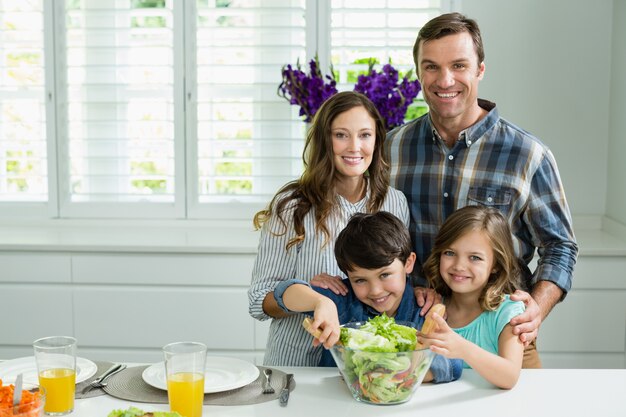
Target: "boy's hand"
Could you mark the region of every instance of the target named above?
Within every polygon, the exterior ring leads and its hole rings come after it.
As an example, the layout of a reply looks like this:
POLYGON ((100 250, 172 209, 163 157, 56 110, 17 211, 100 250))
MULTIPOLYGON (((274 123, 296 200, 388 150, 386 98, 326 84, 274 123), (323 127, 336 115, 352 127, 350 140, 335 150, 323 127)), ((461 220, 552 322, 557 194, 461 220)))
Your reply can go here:
POLYGON ((442 317, 435 313, 431 316, 436 322, 438 326, 436 330, 426 335, 418 331, 418 341, 429 348, 434 352, 448 358, 463 358, 465 350, 464 347, 467 342, 464 338, 453 331, 442 317))
POLYGON ((338 342, 340 334, 340 325, 338 319, 338 315, 335 304, 330 300, 324 297, 316 306, 314 312, 314 318, 308 330, 312 334, 314 335, 313 345, 317 346, 321 344, 327 349, 329 349, 338 342))
POLYGON ((311 286, 314 286, 330 290, 338 295, 345 295, 349 292, 346 286, 342 281, 341 277, 337 276, 332 276, 326 273, 322 273, 317 275, 312 278, 310 282, 311 286))

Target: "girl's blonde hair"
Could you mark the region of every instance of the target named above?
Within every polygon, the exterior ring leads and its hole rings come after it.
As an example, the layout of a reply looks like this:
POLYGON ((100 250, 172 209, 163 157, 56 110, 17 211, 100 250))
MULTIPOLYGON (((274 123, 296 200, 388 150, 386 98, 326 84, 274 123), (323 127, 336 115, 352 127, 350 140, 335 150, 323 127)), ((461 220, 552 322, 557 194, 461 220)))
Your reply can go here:
POLYGON ((455 211, 444 223, 435 239, 434 247, 423 268, 426 277, 431 287, 445 297, 449 297, 452 292, 440 275, 440 261, 442 253, 452 246, 454 242, 467 233, 473 231, 483 231, 492 248, 494 255, 494 271, 490 276, 479 298, 480 307, 486 311, 494 311, 503 300, 505 294, 510 294, 521 287, 520 282, 520 271, 517 258, 514 251, 512 235, 507 221, 501 213, 496 209, 484 206, 468 206, 455 211))
POLYGON ((356 107, 364 107, 375 122, 375 145, 371 163, 367 171, 370 198, 367 204, 367 212, 377 212, 383 204, 389 185, 389 166, 386 160, 383 143, 386 137, 384 121, 375 106, 365 95, 351 91, 346 91, 335 94, 325 101, 315 115, 311 127, 308 132, 303 155, 304 171, 299 179, 288 183, 280 189, 266 208, 260 211, 254 216, 253 223, 257 231, 274 213, 285 227, 283 231, 271 231, 276 235, 283 235, 286 231, 286 220, 283 216, 288 210, 291 214, 296 236, 290 239, 287 244, 286 250, 305 239, 304 218, 312 209, 315 217, 316 232, 324 235, 326 244, 331 237, 327 225, 327 220, 336 206, 336 198, 335 185, 337 170, 335 166, 331 130, 332 123, 339 115, 356 107))

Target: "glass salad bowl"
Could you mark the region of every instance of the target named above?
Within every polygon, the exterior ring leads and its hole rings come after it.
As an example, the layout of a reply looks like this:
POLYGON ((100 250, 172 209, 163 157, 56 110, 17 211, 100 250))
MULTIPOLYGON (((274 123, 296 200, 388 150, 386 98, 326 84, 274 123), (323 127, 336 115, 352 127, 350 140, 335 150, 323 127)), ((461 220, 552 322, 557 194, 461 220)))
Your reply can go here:
MULTIPOLYGON (((331 347, 331 353, 345 382, 354 398, 358 401, 367 403, 389 405, 403 403, 409 401, 422 382, 435 356, 434 352, 426 349, 392 352, 376 352, 351 348, 340 344, 331 347)), ((355 322, 342 326, 357 329, 365 323, 355 322)))

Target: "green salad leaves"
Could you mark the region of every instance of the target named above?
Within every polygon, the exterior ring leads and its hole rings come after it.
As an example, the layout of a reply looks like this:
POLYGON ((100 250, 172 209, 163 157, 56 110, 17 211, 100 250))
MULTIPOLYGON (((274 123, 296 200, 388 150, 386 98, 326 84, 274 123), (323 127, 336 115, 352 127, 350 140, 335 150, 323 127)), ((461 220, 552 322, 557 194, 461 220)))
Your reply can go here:
POLYGON ((429 368, 434 354, 429 351, 415 351, 417 340, 416 329, 396 323, 394 319, 384 314, 371 319, 366 323, 358 328, 342 327, 340 338, 342 346, 335 347, 340 354, 339 358, 333 353, 337 362, 342 369, 342 373, 355 398, 369 402, 385 404, 395 404, 407 401, 411 396, 415 388, 420 384, 429 368))
POLYGON ((182 417, 179 413, 175 412, 168 412, 158 411, 147 413, 140 409, 132 406, 125 410, 114 410, 109 413, 107 417, 142 417, 146 416, 155 417, 182 417))
POLYGON ((396 323, 394 319, 383 313, 382 315, 369 319, 367 323, 362 326, 358 329, 345 327, 341 327, 340 339, 341 343, 349 348, 372 352, 390 352, 409 351, 414 350, 417 342, 416 330, 414 328, 402 325, 396 323))

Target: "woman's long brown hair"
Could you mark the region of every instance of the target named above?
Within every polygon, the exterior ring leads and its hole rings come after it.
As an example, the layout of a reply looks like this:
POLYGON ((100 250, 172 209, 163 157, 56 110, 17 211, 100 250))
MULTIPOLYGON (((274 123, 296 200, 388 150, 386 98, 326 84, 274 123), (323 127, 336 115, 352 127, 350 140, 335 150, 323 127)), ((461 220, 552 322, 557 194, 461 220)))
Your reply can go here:
POLYGON ((305 240, 304 218, 310 210, 314 210, 316 229, 316 233, 323 233, 325 245, 331 237, 327 225, 327 220, 336 205, 335 185, 337 172, 334 161, 331 126, 337 116, 356 107, 364 107, 374 120, 376 128, 376 141, 371 163, 368 169, 368 184, 370 196, 367 206, 367 212, 375 212, 379 210, 386 196, 389 185, 389 166, 386 160, 383 143, 386 137, 386 132, 383 120, 373 103, 365 95, 351 91, 336 93, 326 100, 315 115, 307 136, 303 155, 304 171, 300 178, 284 185, 276 194, 266 208, 255 214, 253 222, 257 231, 275 213, 284 227, 284 231, 270 231, 276 235, 283 235, 287 231, 286 220, 283 216, 286 211, 293 210, 293 224, 296 235, 288 241, 286 250, 305 240))

